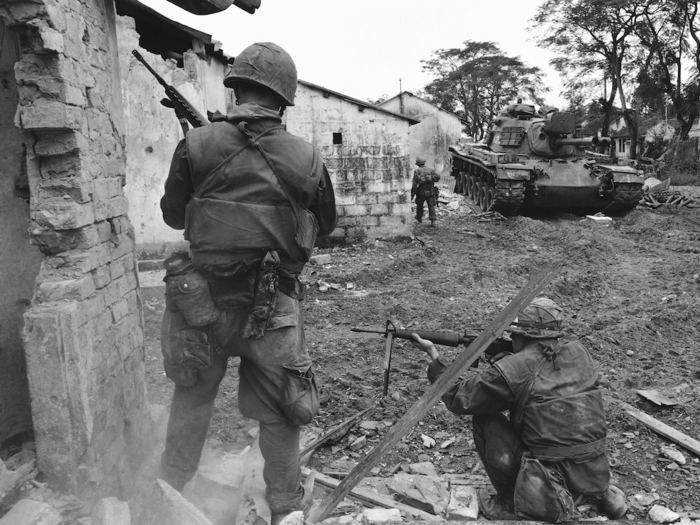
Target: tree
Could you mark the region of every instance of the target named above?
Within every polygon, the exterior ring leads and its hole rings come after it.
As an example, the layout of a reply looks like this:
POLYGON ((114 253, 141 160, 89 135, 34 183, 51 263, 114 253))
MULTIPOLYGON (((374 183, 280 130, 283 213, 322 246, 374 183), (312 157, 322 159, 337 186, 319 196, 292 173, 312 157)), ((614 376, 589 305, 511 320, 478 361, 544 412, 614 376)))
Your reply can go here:
POLYGON ((388 94, 382 94, 381 96, 376 99, 369 98, 368 97, 367 102, 372 105, 377 106, 381 104, 386 101, 389 97, 388 94))
POLYGON ((645 66, 640 77, 639 95, 644 99, 656 99, 665 103, 666 97, 670 99, 680 126, 679 137, 683 140, 688 138, 688 132, 700 114, 700 32, 700 8, 696 0, 646 0, 641 7, 641 19, 634 29, 641 45, 647 52, 645 66))
POLYGON ((551 49, 561 56, 552 63, 561 71, 567 71, 573 77, 586 78, 603 73, 603 83, 610 81, 610 94, 599 99, 604 108, 605 116, 603 134, 608 132, 615 98, 619 97, 623 115, 631 139, 630 158, 636 158, 637 133, 638 129, 636 115, 628 100, 626 88, 629 78, 626 72, 631 63, 630 47, 634 45, 635 28, 641 15, 640 6, 644 0, 546 0, 538 9, 534 19, 536 25, 546 33, 537 40, 540 46, 551 49))
POLYGON ((542 83, 542 73, 539 68, 526 66, 519 57, 508 57, 492 42, 477 42, 467 40, 461 48, 443 49, 433 52, 430 60, 422 61, 424 70, 434 75, 435 79, 425 87, 426 97, 440 108, 455 113, 465 122, 465 132, 479 140, 484 137, 489 123, 500 109, 516 99, 523 88, 531 88, 535 103, 542 103, 537 94, 545 90, 542 83))

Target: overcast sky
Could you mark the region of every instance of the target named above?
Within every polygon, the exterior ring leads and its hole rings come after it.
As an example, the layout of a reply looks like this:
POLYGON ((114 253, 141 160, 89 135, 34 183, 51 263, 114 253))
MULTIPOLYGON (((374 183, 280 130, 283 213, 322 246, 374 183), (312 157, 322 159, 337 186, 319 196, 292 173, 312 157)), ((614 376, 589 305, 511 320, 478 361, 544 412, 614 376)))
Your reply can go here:
POLYGON ((431 81, 431 77, 422 71, 421 60, 428 60, 434 50, 458 47, 466 40, 493 41, 508 55, 519 56, 528 65, 536 65, 546 73, 545 83, 552 91, 544 96, 549 105, 564 106, 559 94, 561 86, 558 76, 548 64, 551 54, 534 46, 532 33, 527 31, 537 7, 543 0, 492 0, 488 2, 469 0, 262 0, 261 8, 251 15, 233 6, 218 14, 203 16, 193 15, 164 0, 140 0, 145 4, 174 20, 209 34, 222 43, 224 52, 233 57, 249 44, 259 41, 272 41, 286 49, 294 58, 300 78, 359 99, 377 98, 384 94, 391 96, 398 94, 400 83, 404 91, 418 91, 431 81))

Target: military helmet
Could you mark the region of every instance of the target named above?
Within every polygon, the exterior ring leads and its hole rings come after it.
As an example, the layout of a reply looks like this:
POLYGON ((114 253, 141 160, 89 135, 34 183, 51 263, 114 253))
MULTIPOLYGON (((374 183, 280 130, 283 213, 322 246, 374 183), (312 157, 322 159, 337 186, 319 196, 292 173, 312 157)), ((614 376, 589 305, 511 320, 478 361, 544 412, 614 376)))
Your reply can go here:
POLYGON ((270 42, 254 43, 244 49, 236 58, 229 72, 223 82, 226 87, 232 88, 236 82, 245 82, 261 86, 271 90, 282 98, 288 106, 293 106, 297 84, 297 70, 292 58, 282 47, 270 42))
POLYGON ((426 161, 425 159, 421 157, 417 157, 415 163, 416 165, 421 166, 425 165, 426 161))
POLYGON ((522 310, 509 329, 512 333, 526 336, 532 338, 557 338, 563 335, 561 331, 563 316, 563 311, 555 302, 548 298, 544 297, 537 297, 529 305, 522 310))

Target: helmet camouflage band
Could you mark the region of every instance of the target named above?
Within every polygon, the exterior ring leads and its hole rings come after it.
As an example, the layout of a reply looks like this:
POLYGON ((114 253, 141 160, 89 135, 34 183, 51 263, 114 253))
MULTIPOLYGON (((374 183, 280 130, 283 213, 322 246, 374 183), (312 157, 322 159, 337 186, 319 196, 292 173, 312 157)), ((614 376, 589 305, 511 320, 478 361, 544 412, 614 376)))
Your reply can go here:
POLYGON ((562 309, 553 301, 545 297, 538 297, 531 302, 528 306, 524 308, 509 329, 512 333, 522 335, 533 338, 546 338, 559 337, 562 335, 561 328, 563 317, 562 309))
POLYGON ((235 59, 230 71, 224 80, 224 86, 231 88, 237 82, 245 82, 261 86, 271 90, 282 98, 288 106, 293 106, 297 84, 297 70, 292 58, 282 47, 270 42, 254 43, 242 51, 235 59))
POLYGON ((426 160, 425 159, 421 157, 417 157, 415 163, 415 164, 419 166, 423 166, 426 162, 426 160))

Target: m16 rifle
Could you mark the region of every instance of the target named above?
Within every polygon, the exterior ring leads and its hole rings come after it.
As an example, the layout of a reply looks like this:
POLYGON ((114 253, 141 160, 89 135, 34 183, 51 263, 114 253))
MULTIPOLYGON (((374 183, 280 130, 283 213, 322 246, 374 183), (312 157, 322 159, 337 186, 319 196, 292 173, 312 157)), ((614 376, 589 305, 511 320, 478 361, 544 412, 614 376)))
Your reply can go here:
MULTIPOLYGON (((391 361, 394 339, 413 340, 412 334, 416 334, 423 339, 428 340, 435 344, 454 347, 461 345, 467 346, 479 336, 475 334, 452 332, 433 332, 417 330, 397 329, 391 320, 387 320, 385 330, 374 330, 354 327, 350 330, 354 332, 373 333, 382 334, 386 338, 384 368, 383 396, 387 396, 389 383, 391 367, 391 361)), ((492 357, 504 353, 512 353, 512 341, 501 338, 498 338, 486 349, 485 354, 492 357)), ((473 367, 479 363, 476 361, 473 367)))
POLYGON ((209 124, 210 120, 206 118, 198 111, 194 107, 178 90, 169 84, 147 63, 143 57, 137 50, 133 50, 132 54, 139 60, 164 88, 167 98, 161 99, 161 104, 166 107, 174 109, 179 122, 185 135, 189 129, 189 125, 195 128, 209 124))

